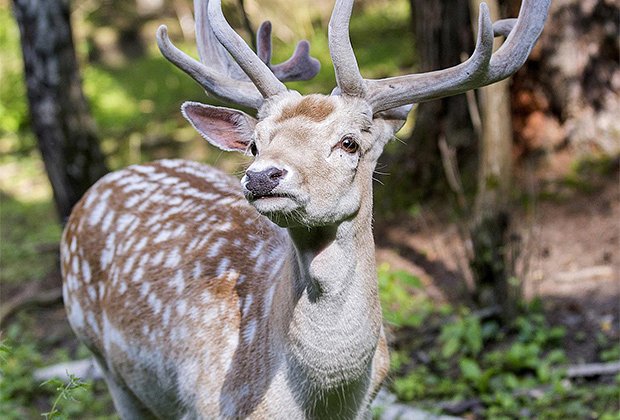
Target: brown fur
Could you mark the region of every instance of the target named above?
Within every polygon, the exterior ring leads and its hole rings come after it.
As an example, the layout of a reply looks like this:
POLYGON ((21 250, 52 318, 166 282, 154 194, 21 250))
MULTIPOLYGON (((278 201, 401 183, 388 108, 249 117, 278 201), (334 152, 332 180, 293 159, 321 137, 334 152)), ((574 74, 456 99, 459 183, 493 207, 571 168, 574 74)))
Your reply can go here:
POLYGON ((305 97, 300 101, 285 107, 282 111, 276 122, 281 122, 285 120, 297 117, 304 117, 316 122, 320 122, 324 120, 333 112, 335 108, 333 103, 328 99, 330 98, 317 95, 311 95, 306 97, 305 97))

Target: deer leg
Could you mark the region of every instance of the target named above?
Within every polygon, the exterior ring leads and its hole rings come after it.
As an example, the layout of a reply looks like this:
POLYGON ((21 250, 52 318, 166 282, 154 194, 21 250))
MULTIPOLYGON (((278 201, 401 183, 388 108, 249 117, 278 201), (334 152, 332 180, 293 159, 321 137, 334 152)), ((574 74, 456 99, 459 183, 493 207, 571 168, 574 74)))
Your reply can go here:
POLYGON ((127 388, 125 384, 121 383, 114 378, 110 371, 106 368, 105 363, 98 362, 99 365, 113 400, 117 412, 122 420, 142 420, 157 419, 149 409, 127 388))

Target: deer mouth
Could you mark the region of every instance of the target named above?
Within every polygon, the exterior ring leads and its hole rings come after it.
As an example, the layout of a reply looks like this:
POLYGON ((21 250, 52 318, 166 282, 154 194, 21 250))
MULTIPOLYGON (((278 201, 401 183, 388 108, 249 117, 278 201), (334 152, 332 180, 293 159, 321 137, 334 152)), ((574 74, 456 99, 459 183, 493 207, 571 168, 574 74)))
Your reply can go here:
POLYGON ((251 202, 263 199, 282 198, 287 198, 291 199, 293 198, 290 194, 280 193, 274 193, 270 192, 268 193, 263 193, 257 194, 253 193, 249 193, 247 198, 251 202))
POLYGON ((270 193, 252 194, 248 194, 247 198, 250 204, 260 213, 269 217, 274 215, 293 212, 297 210, 301 207, 300 202, 291 194, 284 193, 268 192, 270 193))

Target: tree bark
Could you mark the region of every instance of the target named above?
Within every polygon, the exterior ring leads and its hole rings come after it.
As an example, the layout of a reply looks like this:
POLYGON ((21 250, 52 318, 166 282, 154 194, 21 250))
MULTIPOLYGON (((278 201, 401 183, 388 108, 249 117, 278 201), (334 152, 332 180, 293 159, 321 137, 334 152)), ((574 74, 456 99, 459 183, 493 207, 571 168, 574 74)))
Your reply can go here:
MULTIPOLYGON (((617 40, 620 29, 620 11, 618 1, 600 0, 554 0, 551 5, 547 23, 534 51, 522 70, 515 75, 513 89, 513 109, 516 143, 516 153, 522 163, 516 169, 524 172, 523 178, 539 181, 537 187, 544 190, 574 174, 581 161, 593 159, 617 160, 620 155, 620 110, 620 45, 617 40)), ((513 15, 518 9, 520 1, 510 0, 509 4, 513 15)))
MULTIPOLYGON (((515 314, 520 295, 517 287, 510 282, 513 273, 507 237, 510 224, 510 205, 513 174, 512 149, 513 144, 510 99, 510 80, 505 80, 478 90, 482 125, 480 136, 478 178, 477 190, 472 221, 471 237, 474 254, 470 263, 475 281, 475 293, 478 303, 483 306, 500 305, 503 319, 510 320, 515 314)), ((492 20, 495 21, 501 18, 497 0, 487 0, 492 20)), ((481 0, 471 0, 472 26, 477 27, 477 14, 481 0)), ((501 44, 501 39, 497 38, 495 42, 496 50, 501 44)))
POLYGON ((73 206, 93 183, 108 171, 95 132, 95 126, 83 93, 71 31, 69 0, 14 0, 14 13, 20 30, 31 122, 53 191, 57 211, 62 223, 67 219, 73 206))
MULTIPOLYGON (((472 145, 474 137, 466 100, 464 95, 451 97, 420 104, 416 110, 416 121, 413 133, 409 141, 410 145, 397 164, 405 170, 399 172, 403 178, 399 181, 420 191, 432 192, 439 183, 443 184, 444 180, 438 144, 439 137, 445 137, 449 146, 459 148, 472 145)), ((471 53, 473 49, 472 35, 469 20, 470 15, 467 2, 456 0, 433 1, 421 0, 410 0, 412 17, 419 62, 418 71, 425 72, 450 67, 461 63, 461 53, 471 53)))

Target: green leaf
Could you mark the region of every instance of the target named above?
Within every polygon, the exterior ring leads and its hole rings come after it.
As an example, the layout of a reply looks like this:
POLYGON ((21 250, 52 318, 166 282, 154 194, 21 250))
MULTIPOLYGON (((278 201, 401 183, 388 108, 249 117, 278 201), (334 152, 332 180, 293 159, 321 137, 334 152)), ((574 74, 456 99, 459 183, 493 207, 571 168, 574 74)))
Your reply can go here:
POLYGON ((442 356, 445 358, 449 358, 455 355, 460 347, 460 343, 459 339, 455 337, 450 337, 452 338, 447 339, 442 347, 442 356))
POLYGON ((481 351, 483 342, 482 335, 482 330, 478 318, 472 318, 467 324, 464 338, 468 347, 470 351, 473 355, 477 355, 481 351))
POLYGON ((459 363, 460 368, 462 373, 465 378, 473 382, 477 382, 481 378, 482 374, 481 370, 478 364, 475 360, 467 358, 463 358, 459 363))

